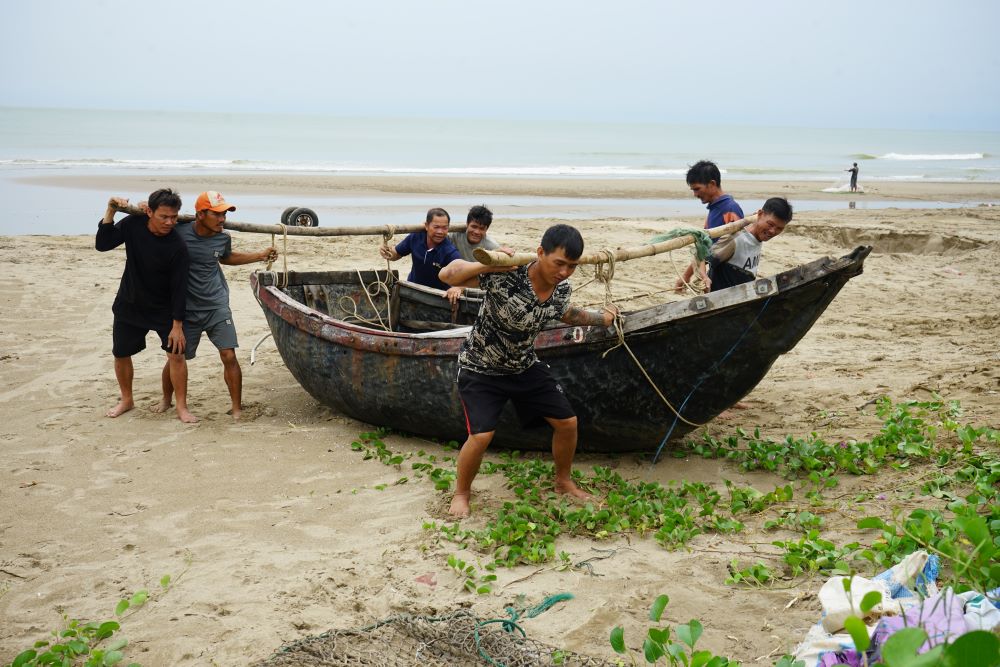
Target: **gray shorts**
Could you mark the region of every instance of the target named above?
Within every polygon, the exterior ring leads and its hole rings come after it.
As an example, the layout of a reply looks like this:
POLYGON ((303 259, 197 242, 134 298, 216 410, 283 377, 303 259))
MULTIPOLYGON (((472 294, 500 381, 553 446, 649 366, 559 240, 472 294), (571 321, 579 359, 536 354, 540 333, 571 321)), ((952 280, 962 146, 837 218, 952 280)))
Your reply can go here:
POLYGON ((231 310, 227 307, 209 311, 187 311, 183 327, 186 341, 185 358, 189 360, 195 358, 202 332, 207 333, 210 340, 219 350, 237 348, 238 344, 236 331, 231 310))

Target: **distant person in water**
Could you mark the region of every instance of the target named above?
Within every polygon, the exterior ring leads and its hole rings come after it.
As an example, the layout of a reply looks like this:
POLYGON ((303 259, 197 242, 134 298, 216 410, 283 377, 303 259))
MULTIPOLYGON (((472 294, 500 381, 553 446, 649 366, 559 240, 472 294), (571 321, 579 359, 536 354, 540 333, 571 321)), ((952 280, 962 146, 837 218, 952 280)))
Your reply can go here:
POLYGON ((722 237, 713 246, 708 262, 709 291, 716 291, 754 280, 758 272, 763 244, 783 232, 786 226, 792 219, 792 207, 786 199, 779 197, 774 197, 767 200, 757 214, 757 220, 735 234, 722 237))
POLYGON ((857 192, 858 188, 857 184, 859 168, 857 163, 855 161, 852 167, 844 171, 851 172, 850 183, 850 192, 857 192))
MULTIPOLYGON (((222 229, 228 212, 237 210, 217 191, 208 191, 200 194, 195 203, 195 222, 179 225, 175 230, 187 245, 190 261, 184 328, 186 345, 185 357, 188 361, 195 357, 202 333, 206 333, 219 352, 224 369, 224 377, 231 399, 231 416, 238 421, 242 413, 242 372, 235 351, 238 346, 237 334, 229 301, 229 287, 219 264, 238 265, 277 259, 277 251, 272 247, 253 253, 237 252, 232 249, 232 237, 222 229)), ((153 410, 161 413, 169 408, 175 388, 172 382, 168 363, 162 370, 162 400, 153 410)))
POLYGON ((410 233, 393 248, 384 242, 380 249, 381 256, 390 261, 396 261, 407 255, 412 255, 412 267, 407 279, 412 282, 445 291, 446 297, 454 304, 462 292, 462 288, 450 287, 439 279, 439 271, 453 261, 461 258, 458 250, 448 237, 448 230, 450 223, 450 215, 442 208, 431 208, 425 216, 424 231, 410 233))
MULTIPOLYGON (((703 159, 690 167, 686 176, 687 183, 694 196, 707 206, 708 210, 704 229, 709 230, 742 219, 744 215, 742 209, 734 199, 721 189, 721 172, 715 163, 703 159)), ((675 282, 675 291, 681 292, 691 280, 697 268, 704 280, 704 263, 692 262, 685 270, 684 274, 675 282)))
POLYGON ((441 279, 453 285, 479 287, 486 292, 479 314, 459 354, 458 388, 465 414, 468 437, 458 456, 456 490, 448 512, 461 518, 469 515, 471 486, 494 434, 501 412, 508 400, 512 402, 524 426, 547 423, 553 428, 552 449, 555 465, 555 492, 581 498, 591 497, 572 481, 571 470, 577 442, 577 420, 574 410, 546 364, 538 360, 533 343, 545 324, 557 320, 576 326, 611 326, 617 311, 613 305, 599 311, 589 311, 570 305, 571 287, 567 281, 577 267, 585 245, 579 231, 569 225, 559 224, 547 229, 537 250, 537 260, 522 267, 499 267, 458 260, 441 270, 441 279))
POLYGON ((145 349, 148 331, 155 331, 167 356, 165 371, 176 393, 178 418, 187 424, 198 420, 187 408, 187 367, 184 355, 186 344, 183 326, 185 320, 189 257, 186 245, 175 229, 182 203, 179 195, 171 189, 160 189, 150 195, 147 202, 140 206, 146 213, 129 215, 115 224, 116 206, 127 206, 126 198, 112 197, 97 230, 95 246, 98 251, 108 251, 124 244, 126 256, 125 267, 112 309, 114 314, 112 347, 115 373, 120 391, 120 402, 105 414, 112 419, 134 408, 132 355, 145 349))

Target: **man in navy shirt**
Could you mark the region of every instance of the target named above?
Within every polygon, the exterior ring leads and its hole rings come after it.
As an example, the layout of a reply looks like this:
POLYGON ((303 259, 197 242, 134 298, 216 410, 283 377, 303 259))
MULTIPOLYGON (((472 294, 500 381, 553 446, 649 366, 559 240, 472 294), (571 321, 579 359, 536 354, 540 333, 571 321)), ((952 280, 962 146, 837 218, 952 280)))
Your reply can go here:
POLYGON ((412 255, 412 267, 407 279, 412 282, 445 291, 447 297, 454 304, 463 289, 456 287, 451 288, 439 279, 438 275, 441 269, 460 257, 460 253, 453 243, 447 238, 450 221, 450 215, 442 208, 432 208, 427 213, 423 231, 409 234, 393 248, 384 243, 380 249, 381 256, 390 261, 395 261, 406 255, 412 255))
MULTIPOLYGON (((733 198, 721 189, 721 172, 715 163, 703 159, 690 167, 686 176, 687 183, 692 192, 702 203, 707 205, 708 213, 704 228, 708 230, 742 219, 744 215, 742 209, 733 198)), ((692 262, 685 271, 683 276, 676 281, 674 290, 681 292, 690 281, 697 267, 703 278, 707 277, 703 263, 692 262)))

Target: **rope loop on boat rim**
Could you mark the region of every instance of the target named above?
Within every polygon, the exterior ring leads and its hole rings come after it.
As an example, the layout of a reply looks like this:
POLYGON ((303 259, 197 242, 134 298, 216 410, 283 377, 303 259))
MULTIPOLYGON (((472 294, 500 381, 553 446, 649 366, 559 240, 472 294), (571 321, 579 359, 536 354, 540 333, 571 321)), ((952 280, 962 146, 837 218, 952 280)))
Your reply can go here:
MULTIPOLYGON (((282 223, 277 223, 282 230, 283 240, 282 256, 283 270, 283 278, 276 279, 276 286, 280 288, 285 288, 288 284, 287 249, 287 226, 282 223)), ((274 259, 269 259, 264 270, 270 272, 274 259)), ((271 233, 271 246, 274 247, 275 243, 275 233, 271 233)))

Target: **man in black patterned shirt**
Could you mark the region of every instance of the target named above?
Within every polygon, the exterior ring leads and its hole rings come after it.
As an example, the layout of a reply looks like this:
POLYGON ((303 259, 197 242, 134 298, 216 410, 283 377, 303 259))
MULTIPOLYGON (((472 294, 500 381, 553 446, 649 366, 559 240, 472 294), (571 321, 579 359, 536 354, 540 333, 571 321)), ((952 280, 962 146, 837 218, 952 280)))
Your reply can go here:
POLYGON ((459 390, 465 412, 468 437, 458 456, 456 490, 449 511, 453 516, 464 517, 469 515, 471 485, 494 433, 501 411, 508 400, 512 401, 522 422, 527 426, 542 419, 553 427, 552 451, 555 464, 555 491, 580 498, 590 497, 570 477, 577 440, 577 420, 572 407, 546 365, 538 360, 534 348, 534 340, 545 324, 556 319, 571 325, 611 326, 617 311, 611 306, 599 311, 587 311, 570 305, 571 288, 567 280, 575 271, 584 246, 580 232, 571 226, 560 224, 549 228, 544 234, 534 262, 523 267, 495 267, 456 259, 441 270, 439 278, 452 286, 479 287, 485 291, 483 305, 459 356, 459 390))

